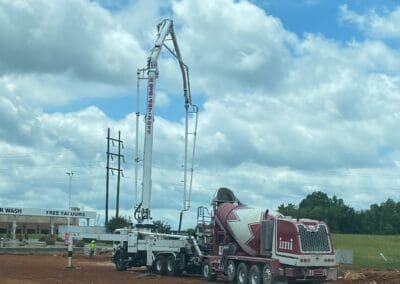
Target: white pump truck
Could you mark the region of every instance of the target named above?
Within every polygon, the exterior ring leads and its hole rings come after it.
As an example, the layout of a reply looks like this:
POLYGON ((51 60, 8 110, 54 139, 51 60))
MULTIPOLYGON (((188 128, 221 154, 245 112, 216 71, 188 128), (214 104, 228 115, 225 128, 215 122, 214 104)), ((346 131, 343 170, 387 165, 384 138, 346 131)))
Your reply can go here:
POLYGON ((188 210, 190 206, 190 197, 193 173, 193 162, 195 151, 198 111, 198 107, 192 103, 190 89, 188 66, 183 62, 174 31, 172 19, 164 19, 158 26, 158 35, 154 46, 151 51, 146 68, 138 70, 138 93, 136 105, 137 109, 136 116, 136 148, 135 181, 135 192, 136 202, 134 216, 137 222, 134 228, 122 231, 126 236, 114 253, 113 260, 116 265, 117 270, 124 270, 130 266, 141 266, 146 265, 149 269, 161 274, 178 275, 184 270, 197 269, 199 265, 199 259, 201 252, 194 238, 178 234, 161 234, 152 232, 153 224, 150 209, 152 185, 152 167, 153 135, 156 81, 158 77, 158 59, 163 46, 177 59, 182 74, 185 116, 184 168, 183 191, 183 207, 180 213, 179 232, 181 227, 183 212, 188 210), (139 83, 141 79, 147 80, 147 91, 143 161, 142 200, 138 202, 138 182, 137 178, 139 158, 138 154, 139 106, 139 83), (188 170, 189 135, 193 135, 192 146, 191 166, 188 170), (189 134, 189 114, 194 114, 194 131, 189 134), (166 40, 172 41, 173 48, 166 46, 166 40), (189 170, 190 176, 189 188, 187 184, 189 170))
POLYGON ((158 77, 158 67, 157 62, 161 51, 164 46, 177 60, 182 74, 185 116, 184 169, 183 192, 183 206, 180 213, 179 232, 181 227, 183 212, 188 210, 190 206, 190 197, 193 173, 193 161, 195 153, 198 107, 192 103, 191 99, 188 67, 184 63, 181 57, 173 26, 173 20, 166 19, 158 24, 158 35, 154 46, 151 51, 146 68, 138 69, 137 99, 136 104, 136 137, 135 182, 135 207, 134 216, 138 223, 131 228, 118 230, 117 234, 81 234, 76 238, 87 238, 117 242, 118 246, 114 250, 112 259, 118 271, 123 271, 130 267, 146 266, 150 270, 160 274, 179 275, 183 270, 190 271, 198 271, 200 267, 200 259, 202 254, 195 239, 184 234, 164 234, 153 232, 153 225, 150 208, 152 185, 151 178, 153 143, 153 131, 155 100, 156 96, 155 91, 156 81, 158 77), (143 177, 140 203, 138 197, 138 165, 140 161, 138 149, 138 139, 140 111, 139 104, 140 80, 147 80, 147 91, 143 161, 143 177), (188 167, 189 135, 193 135, 191 142, 191 168, 188 167), (172 41, 173 49, 167 46, 165 41, 172 41), (189 122, 194 130, 189 134, 189 122), (193 115, 193 120, 189 119, 189 115, 193 115))

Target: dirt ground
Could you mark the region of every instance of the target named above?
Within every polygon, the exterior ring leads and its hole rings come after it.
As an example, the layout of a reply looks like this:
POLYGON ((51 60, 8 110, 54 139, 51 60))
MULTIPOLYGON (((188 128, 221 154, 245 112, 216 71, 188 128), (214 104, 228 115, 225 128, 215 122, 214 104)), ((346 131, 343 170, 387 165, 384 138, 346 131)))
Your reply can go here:
POLYGON ((200 277, 171 277, 148 274, 145 269, 129 269, 125 272, 117 272, 109 257, 97 256, 93 259, 89 259, 83 256, 77 256, 73 257, 73 269, 66 269, 67 261, 66 256, 32 255, 0 255, 0 283, 5 284, 36 284, 59 283, 91 283, 95 284, 100 283, 122 284, 127 283, 163 283, 167 284, 172 283, 190 284, 205 283, 200 277))
POLYGON ((339 267, 339 275, 340 277, 338 281, 334 282, 335 284, 358 283, 378 284, 382 283, 387 284, 396 284, 400 283, 400 270, 384 270, 364 269, 360 269, 349 267, 339 267))
MULTIPOLYGON (((67 259, 65 256, 40 255, 0 255, 0 283, 5 284, 26 284, 59 283, 116 283, 120 284, 129 283, 168 283, 188 284, 207 283, 199 276, 190 276, 174 277, 160 276, 147 273, 145 269, 130 269, 125 272, 117 272, 111 262, 109 257, 103 256, 96 256, 93 260, 83 256, 75 256, 73 259, 73 269, 66 269, 67 259)), ((400 283, 400 271, 379 271, 360 269, 354 269, 347 267, 340 270, 341 279, 334 284, 351 283, 367 283, 371 284, 386 283, 390 284, 395 283, 400 283)), ((229 283, 222 278, 217 281, 219 283, 229 283)))

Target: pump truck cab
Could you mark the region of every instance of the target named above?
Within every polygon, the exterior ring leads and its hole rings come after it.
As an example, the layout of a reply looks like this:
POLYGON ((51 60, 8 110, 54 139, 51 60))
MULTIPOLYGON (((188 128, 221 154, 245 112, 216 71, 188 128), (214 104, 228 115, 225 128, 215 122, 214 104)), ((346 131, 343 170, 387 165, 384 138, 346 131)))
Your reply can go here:
POLYGON ((216 279, 218 273, 226 275, 229 281, 240 283, 284 283, 295 280, 300 281, 321 281, 337 279, 337 270, 332 242, 327 225, 323 222, 307 219, 295 219, 281 215, 273 216, 267 210, 263 211, 249 207, 238 200, 231 190, 224 188, 220 188, 212 202, 213 210, 209 223, 205 222, 207 210, 199 210, 204 216, 198 216, 199 223, 196 231, 199 236, 198 243, 203 251, 202 264, 202 273, 205 278, 211 281, 216 279))

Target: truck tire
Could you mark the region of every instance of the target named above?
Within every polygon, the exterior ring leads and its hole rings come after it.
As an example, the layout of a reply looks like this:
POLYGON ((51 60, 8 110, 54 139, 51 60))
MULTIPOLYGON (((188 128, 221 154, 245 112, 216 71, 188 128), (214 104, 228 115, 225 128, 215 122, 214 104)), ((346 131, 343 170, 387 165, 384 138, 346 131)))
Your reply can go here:
POLYGON ((236 280, 236 263, 232 260, 228 260, 227 264, 227 268, 226 271, 228 281, 233 282, 236 280))
POLYGON ((174 255, 170 255, 167 259, 166 267, 167 273, 168 275, 173 276, 181 275, 182 271, 178 266, 176 262, 176 259, 174 255))
POLYGON ((242 262, 238 265, 237 270, 237 283, 240 284, 247 284, 248 282, 248 267, 246 263, 242 262))
POLYGON ((213 271, 212 270, 208 259, 205 259, 202 264, 202 274, 204 278, 208 281, 215 281, 217 277, 217 274, 213 271))
POLYGON ((259 266, 254 264, 254 265, 251 266, 249 272, 249 284, 260 284, 261 282, 261 275, 259 266))
POLYGON ((115 256, 114 255, 116 270, 119 271, 123 271, 127 270, 127 266, 123 257, 123 254, 121 252, 117 252, 115 256))
POLYGON ((157 274, 164 275, 166 274, 166 259, 164 255, 158 255, 155 260, 155 271, 157 274))
POLYGON ((277 283, 274 281, 274 277, 272 273, 271 266, 269 264, 265 264, 262 270, 261 279, 263 284, 270 284, 277 283))

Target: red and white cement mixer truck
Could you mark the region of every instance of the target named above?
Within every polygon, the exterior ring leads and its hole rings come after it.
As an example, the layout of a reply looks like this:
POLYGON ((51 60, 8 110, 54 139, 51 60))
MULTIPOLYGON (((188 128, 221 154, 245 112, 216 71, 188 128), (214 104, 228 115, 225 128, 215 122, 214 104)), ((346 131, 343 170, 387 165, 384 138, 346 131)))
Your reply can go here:
MULTIPOLYGON (((218 273, 225 274, 229 281, 240 283, 285 283, 292 280, 303 281, 309 280, 314 281, 336 280, 337 274, 334 251, 328 227, 324 222, 307 219, 296 219, 279 215, 275 216, 269 214, 268 210, 264 211, 247 206, 239 201, 230 189, 220 188, 212 202, 213 210, 210 223, 200 222, 197 227, 198 241, 203 252, 202 261, 202 273, 205 278, 211 281, 215 279, 218 273)), ((197 219, 205 220, 204 214, 197 219)), ((203 213, 207 210, 199 210, 203 213)))

